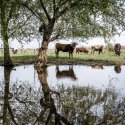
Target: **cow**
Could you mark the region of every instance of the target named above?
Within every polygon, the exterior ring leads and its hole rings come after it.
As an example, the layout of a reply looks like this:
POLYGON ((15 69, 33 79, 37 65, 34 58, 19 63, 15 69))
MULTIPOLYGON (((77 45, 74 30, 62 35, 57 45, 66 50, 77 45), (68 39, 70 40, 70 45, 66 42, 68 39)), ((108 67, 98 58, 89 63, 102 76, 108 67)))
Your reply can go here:
POLYGON ((111 48, 108 48, 108 52, 114 52, 114 48, 113 47, 109 47, 111 48))
POLYGON ((55 49, 56 58, 59 57, 59 51, 66 52, 70 53, 69 54, 69 60, 71 55, 72 59, 73 57, 73 52, 77 44, 76 42, 72 42, 71 44, 67 44, 57 43, 56 42, 55 49))
POLYGON ((69 69, 68 70, 64 70, 60 71, 59 68, 58 64, 56 67, 56 77, 60 79, 61 78, 71 78, 72 80, 76 80, 77 79, 73 69, 73 66, 71 65, 69 65, 69 69))
POLYGON ((79 52, 87 53, 87 55, 89 51, 87 49, 83 47, 78 47, 80 48, 76 48, 76 55, 78 53, 79 55, 79 52))
POLYGON ((91 46, 92 53, 94 56, 95 51, 98 51, 99 55, 100 55, 101 52, 102 54, 103 46, 104 45, 94 45, 96 46, 91 46))
POLYGON ((114 45, 114 50, 116 57, 117 55, 120 56, 121 50, 120 52, 121 48, 121 44, 119 43, 118 43, 114 45))
POLYGON ((15 54, 19 51, 16 49, 12 48, 13 55, 14 54, 15 54))

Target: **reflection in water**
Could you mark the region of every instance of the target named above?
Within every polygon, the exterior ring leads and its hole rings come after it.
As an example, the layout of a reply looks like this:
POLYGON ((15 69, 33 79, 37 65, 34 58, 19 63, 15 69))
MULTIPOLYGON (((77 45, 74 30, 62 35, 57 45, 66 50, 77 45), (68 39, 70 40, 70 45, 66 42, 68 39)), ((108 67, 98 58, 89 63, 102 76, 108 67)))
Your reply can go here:
POLYGON ((118 96, 120 94, 116 92, 118 92, 114 87, 110 86, 108 88, 101 90, 103 89, 98 89, 94 87, 86 86, 73 86, 69 87, 65 86, 65 84, 52 87, 49 86, 47 79, 48 76, 47 69, 39 70, 37 70, 39 80, 41 85, 38 90, 33 88, 35 87, 28 83, 22 81, 22 84, 18 84, 17 82, 13 84, 10 84, 10 79, 11 69, 5 69, 4 72, 5 84, 0 84, 0 96, 4 98, 0 98, 0 124, 7 125, 63 125, 117 125, 124 125, 125 123, 125 97, 120 98, 120 100, 118 96), (1 88, 4 88, 4 90, 2 89, 1 88))
POLYGON ((91 65, 92 68, 97 69, 104 69, 103 65, 91 65))
POLYGON ((12 68, 7 68, 9 67, 5 68, 4 69, 4 81, 5 79, 4 84, 5 84, 4 87, 4 96, 3 100, 4 98, 3 107, 3 115, 2 114, 1 119, 3 117, 3 125, 9 125, 10 123, 10 122, 8 119, 9 114, 11 118, 14 123, 16 124, 16 122, 14 118, 14 115, 11 109, 11 107, 9 103, 9 99, 11 99, 13 95, 11 95, 13 94, 9 92, 9 88, 10 78, 10 74, 12 70, 12 68))
POLYGON ((64 70, 60 71, 59 68, 58 64, 56 67, 56 77, 59 78, 71 78, 72 80, 76 80, 77 79, 73 69, 73 65, 69 65, 69 69, 68 70, 64 70))
POLYGON ((118 102, 117 94, 114 89, 110 88, 108 88, 104 91, 103 92, 99 90, 89 87, 73 87, 65 88, 64 86, 60 86, 55 90, 43 91, 45 92, 39 91, 34 91, 32 87, 29 85, 23 84, 19 87, 15 86, 13 86, 13 90, 10 91, 13 92, 14 96, 9 103, 10 103, 11 107, 10 107, 13 114, 13 117, 9 117, 9 112, 7 118, 9 122, 7 125, 13 124, 20 125, 29 125, 27 124, 34 125, 83 125, 118 125, 116 124, 124 125, 125 111, 125 100, 123 99, 119 101, 118 102))
MULTIPOLYGON (((43 125, 43 123, 46 125, 50 124, 50 125, 54 122, 55 122, 55 125, 62 125, 62 123, 66 124, 67 125, 71 125, 71 123, 65 118, 58 113, 55 105, 54 98, 53 100, 52 95, 53 91, 54 93, 60 95, 56 92, 51 90, 50 89, 47 82, 47 69, 45 68, 41 69, 43 68, 39 69, 41 68, 37 68, 38 77, 42 86, 42 90, 43 90, 44 97, 41 98, 40 101, 41 106, 45 109, 44 113, 46 114, 46 119, 45 123, 42 121, 41 121, 43 125), (53 121, 53 117, 52 119, 53 116, 55 120, 53 121), (48 108, 49 110, 49 111, 47 110, 48 108)), ((39 118, 39 120, 42 120, 42 119, 39 118)), ((43 116, 43 113, 42 114, 43 116)))
POLYGON ((121 71, 121 66, 120 65, 116 65, 114 66, 114 70, 116 73, 120 73, 121 71))

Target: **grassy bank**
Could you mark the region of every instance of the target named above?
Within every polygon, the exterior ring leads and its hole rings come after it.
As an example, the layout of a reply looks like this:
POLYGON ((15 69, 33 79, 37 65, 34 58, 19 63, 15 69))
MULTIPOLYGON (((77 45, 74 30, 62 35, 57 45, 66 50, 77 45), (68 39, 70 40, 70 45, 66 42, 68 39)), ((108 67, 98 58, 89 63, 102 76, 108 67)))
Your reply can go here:
MULTIPOLYGON (((76 64, 92 65, 100 64, 101 65, 113 65, 118 64, 122 65, 125 64, 125 50, 122 50, 120 58, 119 56, 115 56, 113 52, 109 52, 105 50, 104 50, 103 54, 99 55, 98 53, 95 53, 95 55, 89 54, 82 54, 84 53, 76 54, 74 51, 73 58, 74 59, 69 59, 68 57, 68 53, 60 52, 59 55, 61 57, 57 58, 56 59, 55 54, 54 50, 48 50, 48 64, 74 64, 78 65, 76 64)), ((24 53, 25 52, 21 53, 20 51, 16 54, 12 54, 11 52, 11 57, 15 65, 28 64, 32 64, 36 62, 37 58, 37 53, 38 55, 37 51, 31 50, 29 51, 28 49, 28 51, 24 53)), ((2 64, 3 63, 2 58, 1 56, 0 58, 0 64, 2 64)))

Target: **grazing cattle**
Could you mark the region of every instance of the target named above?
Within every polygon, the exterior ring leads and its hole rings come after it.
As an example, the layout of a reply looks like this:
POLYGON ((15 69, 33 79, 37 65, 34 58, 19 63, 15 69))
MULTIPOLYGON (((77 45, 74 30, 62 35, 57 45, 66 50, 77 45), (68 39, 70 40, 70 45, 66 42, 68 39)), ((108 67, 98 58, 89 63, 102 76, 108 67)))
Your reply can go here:
POLYGON ((15 54, 19 51, 18 50, 13 48, 12 50, 13 54, 15 54))
POLYGON ((116 65, 115 64, 114 69, 116 73, 120 73, 121 71, 121 66, 120 65, 116 65))
POLYGON ((74 42, 70 44, 66 44, 56 43, 55 48, 56 48, 55 53, 56 53, 56 57, 59 57, 59 51, 66 52, 70 53, 69 54, 69 60, 71 55, 72 59, 73 57, 73 52, 77 44, 78 43, 74 42))
POLYGON ((117 55, 120 56, 121 50, 120 52, 121 48, 121 44, 118 43, 114 45, 114 50, 116 57, 117 55))
POLYGON ((56 77, 59 78, 71 78, 72 80, 76 80, 77 79, 73 69, 73 67, 74 66, 70 65, 68 70, 63 70, 61 71, 59 70, 59 66, 56 66, 56 77))
POLYGON ((96 50, 97 52, 98 50, 99 56, 101 52, 102 54, 103 46, 104 45, 94 45, 96 46, 91 46, 93 56, 96 50))
POLYGON ((83 47, 79 47, 81 48, 76 48, 76 55, 78 53, 79 55, 79 52, 87 53, 87 55, 89 51, 85 48, 83 47))

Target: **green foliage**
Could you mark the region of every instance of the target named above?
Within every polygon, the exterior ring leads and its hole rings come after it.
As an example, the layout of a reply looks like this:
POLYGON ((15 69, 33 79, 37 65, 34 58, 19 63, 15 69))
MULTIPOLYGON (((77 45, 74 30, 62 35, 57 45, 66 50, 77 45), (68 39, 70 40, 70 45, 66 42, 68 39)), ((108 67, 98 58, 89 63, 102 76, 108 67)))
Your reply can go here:
MULTIPOLYGON (((106 37, 110 37, 115 34, 119 33, 125 29, 124 21, 125 13, 124 8, 124 4, 125 2, 122 0, 121 1, 117 0, 67 0, 68 1, 62 0, 52 0, 54 1, 50 0, 49 1, 45 0, 37 0, 25 1, 21 0, 23 1, 18 1, 21 6, 22 4, 24 8, 27 8, 27 17, 30 12, 34 15, 36 29, 38 29, 40 23, 43 24, 49 24, 51 20, 54 20, 55 22, 52 36, 58 33, 62 39, 62 37, 70 37, 72 37, 71 36, 87 38, 91 37, 100 36, 106 37)), ((33 25, 34 28, 29 27, 28 29, 27 27, 23 30, 25 31, 30 34, 30 33, 33 34, 33 30, 35 32, 37 31, 33 29, 35 28, 33 25), (29 31, 31 31, 31 32, 27 32, 29 31)), ((33 24, 32 19, 31 20, 30 24, 33 24)))
POLYGON ((109 37, 116 34, 121 32, 125 29, 125 25, 124 21, 125 13, 124 8, 125 2, 122 0, 121 1, 117 0, 66 0, 68 1, 63 0, 51 1, 53 0, 46 1, 48 0, 30 0, 32 1, 24 0, 12 0, 7 3, 7 7, 5 7, 6 10, 9 23, 8 26, 9 36, 14 39, 15 38, 19 40, 21 42, 22 40, 29 41, 35 38, 41 39, 40 38, 40 34, 38 33, 39 25, 44 23, 49 25, 50 20, 55 20, 55 22, 52 36, 58 33, 60 37, 79 37, 86 38, 98 36, 109 37))

